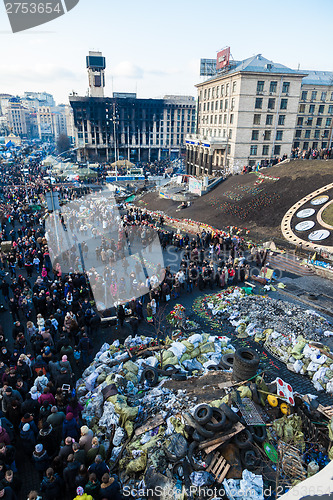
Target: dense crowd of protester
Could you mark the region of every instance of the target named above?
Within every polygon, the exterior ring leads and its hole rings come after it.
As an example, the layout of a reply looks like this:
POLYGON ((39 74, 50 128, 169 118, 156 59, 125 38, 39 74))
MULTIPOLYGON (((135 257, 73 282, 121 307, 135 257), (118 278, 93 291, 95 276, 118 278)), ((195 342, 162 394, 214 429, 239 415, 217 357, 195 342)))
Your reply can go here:
POLYGON ((108 451, 81 418, 82 407, 75 396, 75 382, 92 359, 93 345, 100 320, 95 307, 98 290, 102 290, 107 305, 111 302, 117 306, 118 325, 122 328, 126 320, 133 334, 137 334, 141 322, 154 322, 161 304, 196 290, 220 288, 246 280, 248 265, 244 255, 248 247, 238 234, 203 231, 192 237, 164 226, 163 217, 128 205, 120 212, 107 200, 95 200, 65 185, 58 188, 62 199, 69 202, 59 219, 59 228, 69 237, 70 245, 66 248, 66 238, 61 242, 62 252, 58 256, 51 249, 55 233, 48 229, 40 197, 49 189, 43 178, 44 173, 38 161, 30 165, 24 178, 19 159, 4 171, 0 191, 1 226, 0 283, 4 315, 10 313, 11 327, 0 327, 0 498, 17 500, 22 497, 22 482, 17 464, 26 460, 32 463, 40 479, 38 491, 29 492, 28 499, 57 500, 66 494, 68 499, 100 500, 120 498, 120 485, 117 477, 111 474, 107 465, 108 451), (152 249, 157 240, 164 251, 172 250, 176 258, 166 267, 161 259, 154 260, 152 249), (141 249, 142 258, 135 260, 132 254, 141 249), (82 258, 95 261, 85 269, 82 258), (80 240, 82 253, 80 259, 77 244, 80 240))

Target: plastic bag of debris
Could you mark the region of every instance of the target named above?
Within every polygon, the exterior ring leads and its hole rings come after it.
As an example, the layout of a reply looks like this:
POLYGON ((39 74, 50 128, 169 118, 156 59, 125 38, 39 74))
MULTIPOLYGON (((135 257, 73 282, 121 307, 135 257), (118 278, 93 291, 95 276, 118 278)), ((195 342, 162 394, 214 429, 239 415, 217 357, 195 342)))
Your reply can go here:
POLYGON ((264 500, 263 485, 263 480, 262 476, 256 475, 247 470, 244 470, 242 476, 242 480, 232 479, 224 479, 223 484, 226 495, 229 500, 244 500, 245 498, 248 500, 264 500))

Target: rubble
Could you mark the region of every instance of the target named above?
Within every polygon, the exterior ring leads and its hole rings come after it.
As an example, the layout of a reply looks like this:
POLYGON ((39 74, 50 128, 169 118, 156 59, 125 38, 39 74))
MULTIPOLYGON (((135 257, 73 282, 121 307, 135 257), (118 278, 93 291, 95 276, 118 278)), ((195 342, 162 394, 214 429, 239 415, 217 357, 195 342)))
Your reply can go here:
POLYGON ((325 390, 329 393, 333 393, 333 355, 328 347, 324 346, 320 341, 331 334, 331 325, 326 319, 313 310, 307 310, 287 302, 260 295, 249 295, 243 288, 232 287, 217 294, 205 296, 202 300, 202 305, 215 320, 228 320, 235 329, 237 338, 251 338, 258 342, 262 342, 265 348, 274 356, 286 364, 289 370, 310 377, 317 391, 325 390))
MULTIPOLYGON (((118 474, 124 490, 139 489, 143 496, 158 486, 164 490, 160 498, 200 498, 196 492, 203 489, 224 488, 228 500, 243 498, 242 491, 247 491, 246 496, 254 500, 262 500, 264 488, 275 486, 277 473, 288 489, 301 477, 295 475, 300 470, 311 475, 322 469, 328 461, 327 451, 332 435, 331 415, 328 408, 318 414, 318 406, 297 396, 294 407, 287 405, 283 397, 277 395, 276 384, 266 385, 263 375, 256 375, 249 381, 232 381, 232 370, 226 370, 221 363, 222 356, 236 351, 229 337, 211 335, 200 330, 186 331, 185 322, 181 330, 174 330, 175 336, 158 345, 152 337, 128 337, 122 345, 117 341, 110 345, 104 344, 77 384, 77 394, 84 407, 83 418, 108 451, 110 470, 118 474), (285 469, 278 470, 275 462, 283 449, 285 469), (293 467, 294 453, 299 454, 299 467, 296 472, 293 467), (271 406, 266 397, 272 394, 278 403, 271 406), (312 421, 321 422, 319 430, 310 426, 312 421), (217 380, 213 387, 208 377, 213 377, 217 380), (220 388, 217 393, 215 385, 220 388)), ((231 295, 240 302, 248 300, 242 291, 234 289, 227 300, 231 302, 231 295)), ((250 323, 249 318, 244 318, 245 330, 250 323)), ((212 303, 216 310, 221 304, 216 301, 212 303)), ((321 358, 323 367, 328 359, 321 358)), ((239 317, 242 309, 238 307, 239 317)))

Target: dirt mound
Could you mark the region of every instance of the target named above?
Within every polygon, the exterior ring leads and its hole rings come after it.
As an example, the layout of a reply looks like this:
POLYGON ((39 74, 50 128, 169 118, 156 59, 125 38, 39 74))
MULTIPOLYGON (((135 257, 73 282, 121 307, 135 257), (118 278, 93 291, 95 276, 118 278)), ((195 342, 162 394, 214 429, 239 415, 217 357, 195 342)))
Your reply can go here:
POLYGON ((138 202, 139 206, 154 210, 162 210, 172 217, 191 219, 206 223, 218 228, 224 228, 231 225, 249 229, 253 237, 268 239, 268 236, 283 240, 280 228, 281 220, 288 209, 300 199, 315 190, 333 181, 333 160, 296 160, 286 164, 262 170, 258 173, 253 173, 231 177, 224 181, 208 194, 195 200, 190 207, 182 210, 178 209, 179 202, 163 199, 159 197, 157 193, 149 193, 138 202))

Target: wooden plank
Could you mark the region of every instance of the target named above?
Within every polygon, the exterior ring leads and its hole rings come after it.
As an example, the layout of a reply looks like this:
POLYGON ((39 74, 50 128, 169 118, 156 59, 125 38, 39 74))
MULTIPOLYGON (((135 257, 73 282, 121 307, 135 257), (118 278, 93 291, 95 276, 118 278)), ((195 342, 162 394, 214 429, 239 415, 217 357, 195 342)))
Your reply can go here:
POLYGON ((230 466, 231 465, 227 464, 222 474, 218 479, 217 477, 217 482, 220 483, 222 483, 230 468, 230 466))
POLYGON ((215 473, 215 477, 217 478, 219 476, 223 469, 226 464, 226 462, 225 458, 221 456, 221 462, 219 463, 219 467, 218 467, 216 472, 215 473))
POLYGON ((220 468, 222 462, 223 465, 225 460, 224 457, 220 456, 216 463, 215 464, 212 470, 212 473, 215 477, 217 474, 217 472, 220 468))
POLYGON ((219 443, 212 445, 206 448, 205 449, 205 453, 209 454, 210 453, 217 449, 221 444, 220 441, 219 443))
POLYGON ((217 459, 218 461, 219 454, 217 453, 215 453, 213 458, 208 468, 207 467, 207 472, 210 472, 216 461, 217 459))
POLYGON ((246 428, 239 422, 228 432, 216 437, 216 438, 204 441, 199 444, 199 450, 205 449, 208 448, 213 445, 219 445, 227 441, 240 432, 246 428))
POLYGON ((135 436, 138 436, 142 434, 155 428, 160 425, 164 422, 164 419, 160 413, 153 418, 148 420, 144 425, 140 427, 135 430, 135 436))

